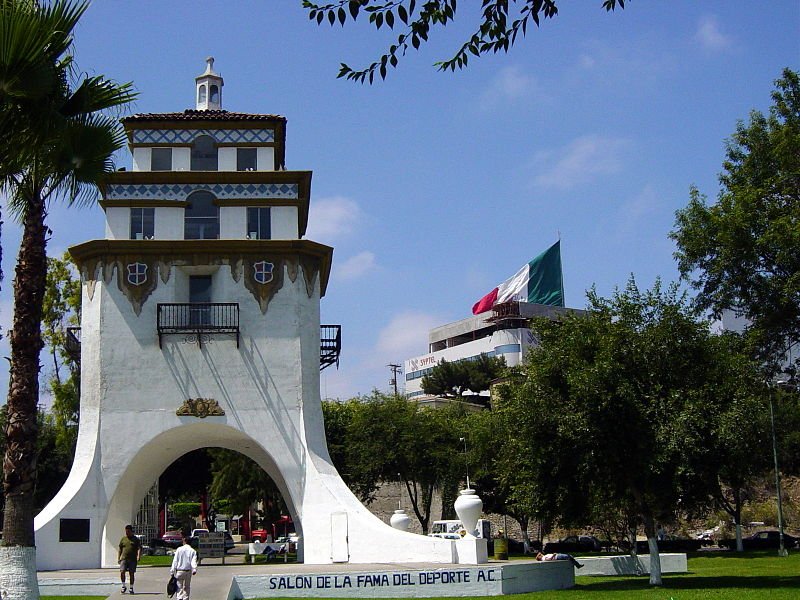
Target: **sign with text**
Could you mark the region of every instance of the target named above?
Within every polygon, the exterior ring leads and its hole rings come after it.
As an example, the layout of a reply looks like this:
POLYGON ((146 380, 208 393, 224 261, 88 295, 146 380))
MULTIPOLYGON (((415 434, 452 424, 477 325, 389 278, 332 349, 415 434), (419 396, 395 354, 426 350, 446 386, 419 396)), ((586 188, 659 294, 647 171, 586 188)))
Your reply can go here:
POLYGON ((224 565, 225 551, 225 539, 224 532, 215 532, 211 533, 202 533, 198 535, 198 539, 197 552, 199 560, 210 558, 222 558, 224 565))
POLYGON ((410 569, 363 571, 347 571, 283 573, 235 576, 235 581, 243 598, 285 597, 343 598, 347 597, 368 598, 488 596, 525 591, 535 591, 547 589, 565 589, 575 584, 572 565, 566 560, 561 564, 532 563, 517 565, 476 566, 470 565, 451 565, 435 568, 414 570, 410 569))

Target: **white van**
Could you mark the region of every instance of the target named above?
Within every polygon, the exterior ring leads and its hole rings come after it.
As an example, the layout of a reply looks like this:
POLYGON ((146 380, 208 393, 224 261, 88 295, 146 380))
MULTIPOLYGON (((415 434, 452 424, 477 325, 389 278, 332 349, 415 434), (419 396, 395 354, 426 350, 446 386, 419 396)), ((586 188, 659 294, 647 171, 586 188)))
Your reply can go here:
MULTIPOLYGON (((437 537, 447 539, 461 539, 466 533, 463 525, 460 520, 438 520, 433 522, 428 537, 437 537)), ((480 519, 477 524, 476 538, 491 539, 491 524, 488 520, 480 519)))

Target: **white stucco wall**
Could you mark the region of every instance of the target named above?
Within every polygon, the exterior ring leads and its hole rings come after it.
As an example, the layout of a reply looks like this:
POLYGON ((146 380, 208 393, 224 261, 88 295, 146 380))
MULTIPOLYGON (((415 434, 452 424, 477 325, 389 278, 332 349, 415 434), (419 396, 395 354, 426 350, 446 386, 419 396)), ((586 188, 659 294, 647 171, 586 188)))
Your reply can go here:
POLYGON ((244 239, 246 235, 247 221, 247 208, 239 206, 222 206, 220 209, 220 239, 244 239))
POLYGON ((235 147, 220 147, 218 150, 218 171, 237 171, 237 152, 235 147))
POLYGON ((191 170, 191 147, 173 147, 172 159, 173 163, 172 169, 175 171, 187 171, 191 170))
POLYGON ((453 562, 451 542, 394 530, 371 514, 344 485, 330 462, 325 442, 319 391, 319 286, 309 299, 301 272, 293 284, 287 275, 264 315, 241 281, 234 283, 228 266, 173 268, 168 284, 160 283, 137 316, 115 282, 98 282, 91 300, 84 285, 82 332, 82 381, 81 426, 75 463, 64 488, 36 519, 39 569, 108 567, 116 565, 116 547, 125 523, 130 522, 150 485, 175 459, 196 448, 220 446, 239 451, 255 460, 278 485, 302 536, 305 563, 326 564, 338 553, 350 562, 453 562), (211 335, 201 346, 190 335, 165 336, 160 349, 156 329, 156 307, 159 302, 179 302, 188 300, 188 276, 201 271, 213 273, 213 301, 239 302, 241 337, 238 349, 233 335, 211 335), (59 543, 58 539, 59 518, 90 518, 90 543, 59 543), (188 398, 214 398, 226 415, 203 418, 176 416, 175 411, 188 398), (332 519, 343 517, 347 525, 340 539, 332 539, 332 519))
POLYGON ((271 208, 271 238, 276 240, 295 239, 299 239, 299 227, 298 223, 299 219, 298 211, 297 207, 291 206, 279 206, 271 208))
POLYGON ((133 150, 133 171, 151 171, 151 147, 135 147, 133 150))
POLYGON ((155 212, 154 235, 155 239, 183 239, 184 235, 184 209, 181 205, 174 207, 156 207, 155 212))
POLYGON ((262 171, 275 171, 274 154, 274 147, 257 147, 257 170, 262 171))
POLYGON ((108 207, 105 209, 106 219, 106 239, 128 239, 130 236, 130 208, 126 207, 108 207))

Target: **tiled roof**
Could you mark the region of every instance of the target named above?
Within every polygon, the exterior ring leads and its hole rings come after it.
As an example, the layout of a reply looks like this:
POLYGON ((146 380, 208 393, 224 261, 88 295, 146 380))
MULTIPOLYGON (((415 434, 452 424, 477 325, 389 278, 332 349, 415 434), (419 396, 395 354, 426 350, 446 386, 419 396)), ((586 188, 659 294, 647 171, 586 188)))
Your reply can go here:
POLYGON ((285 121, 286 117, 279 115, 263 114, 241 113, 231 112, 224 110, 202 110, 188 109, 182 112, 170 113, 146 113, 133 115, 121 119, 123 123, 154 121, 272 121, 279 120, 285 121))

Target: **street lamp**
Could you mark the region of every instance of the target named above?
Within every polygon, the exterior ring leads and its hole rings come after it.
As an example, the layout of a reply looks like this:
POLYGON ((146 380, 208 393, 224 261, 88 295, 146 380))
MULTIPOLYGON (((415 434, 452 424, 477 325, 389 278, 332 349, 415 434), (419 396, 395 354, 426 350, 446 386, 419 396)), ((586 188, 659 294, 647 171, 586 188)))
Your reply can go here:
POLYGON ((784 531, 783 524, 782 497, 780 474, 778 463, 776 435, 774 413, 773 400, 776 388, 787 386, 788 381, 780 380, 774 382, 769 395, 769 399, 771 423, 771 429, 773 452, 777 497, 778 520, 779 534, 779 547, 778 556, 783 557, 789 556, 784 544, 784 531))

